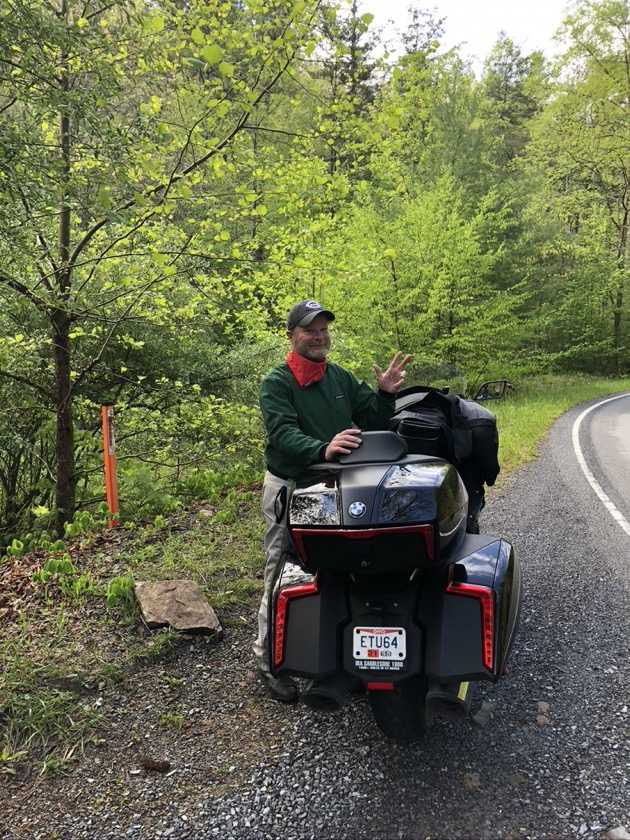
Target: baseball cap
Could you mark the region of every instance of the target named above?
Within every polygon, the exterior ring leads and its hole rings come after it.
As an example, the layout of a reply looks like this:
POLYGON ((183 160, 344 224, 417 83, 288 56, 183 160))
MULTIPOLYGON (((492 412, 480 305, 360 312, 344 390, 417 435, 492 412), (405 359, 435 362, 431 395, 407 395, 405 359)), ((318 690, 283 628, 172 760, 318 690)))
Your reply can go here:
POLYGON ((324 309, 320 303, 310 300, 304 300, 293 306, 288 315, 287 320, 287 329, 290 330, 297 326, 304 327, 308 325, 319 314, 325 315, 328 321, 332 321, 336 318, 331 311, 324 309))

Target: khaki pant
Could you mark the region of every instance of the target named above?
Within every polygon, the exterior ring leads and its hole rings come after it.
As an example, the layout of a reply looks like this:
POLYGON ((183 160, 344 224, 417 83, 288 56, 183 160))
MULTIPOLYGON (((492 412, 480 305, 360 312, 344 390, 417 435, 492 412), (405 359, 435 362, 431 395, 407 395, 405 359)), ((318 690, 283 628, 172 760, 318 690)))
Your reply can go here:
POLYGON ((286 510, 282 512, 281 520, 277 521, 280 512, 279 495, 283 487, 290 488, 293 480, 284 480, 267 471, 264 479, 262 495, 262 511, 266 526, 266 530, 264 538, 264 549, 266 560, 264 572, 264 590, 258 614, 258 635, 253 645, 254 654, 260 670, 269 671, 268 630, 268 616, 269 602, 273 577, 276 566, 284 551, 292 544, 286 524, 286 510))

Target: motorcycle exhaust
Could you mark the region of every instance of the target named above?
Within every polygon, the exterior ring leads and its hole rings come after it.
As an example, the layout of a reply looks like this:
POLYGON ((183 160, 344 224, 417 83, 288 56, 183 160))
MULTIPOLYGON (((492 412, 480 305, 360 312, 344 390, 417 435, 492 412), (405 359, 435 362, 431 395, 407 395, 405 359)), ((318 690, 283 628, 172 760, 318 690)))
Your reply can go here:
POLYGON ((470 682, 465 682, 447 684, 431 683, 426 696, 426 705, 429 710, 443 717, 453 719, 466 717, 470 711, 470 682))
POLYGON ((309 682, 301 696, 301 701, 310 708, 316 711, 327 712, 334 712, 340 710, 344 705, 351 686, 351 677, 343 672, 322 680, 309 682))

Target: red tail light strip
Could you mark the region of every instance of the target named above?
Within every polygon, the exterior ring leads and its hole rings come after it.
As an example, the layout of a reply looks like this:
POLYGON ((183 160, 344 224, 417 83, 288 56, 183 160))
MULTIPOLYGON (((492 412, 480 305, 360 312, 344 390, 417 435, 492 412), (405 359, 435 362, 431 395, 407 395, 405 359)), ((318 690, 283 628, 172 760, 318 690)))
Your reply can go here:
POLYGON ((491 672, 493 671, 494 659, 494 628, 495 624, 494 617, 494 594, 492 588, 472 584, 450 581, 445 589, 448 594, 474 598, 479 602, 481 610, 482 656, 484 666, 491 672))
POLYGON ((307 557, 302 538, 320 535, 329 536, 338 536, 350 540, 368 540, 378 536, 396 534, 419 533, 423 535, 427 557, 430 561, 434 561, 434 538, 433 527, 430 524, 399 526, 364 529, 295 528, 291 529, 291 534, 301 560, 303 564, 307 566, 307 557))
POLYGON ((366 689, 369 691, 393 691, 394 684, 390 682, 366 682, 366 689))
POLYGON ((276 596, 276 605, 273 630, 273 652, 274 666, 277 667, 281 664, 284 658, 285 635, 288 607, 290 601, 297 598, 317 594, 318 590, 318 585, 317 576, 312 582, 283 588, 279 590, 276 596))

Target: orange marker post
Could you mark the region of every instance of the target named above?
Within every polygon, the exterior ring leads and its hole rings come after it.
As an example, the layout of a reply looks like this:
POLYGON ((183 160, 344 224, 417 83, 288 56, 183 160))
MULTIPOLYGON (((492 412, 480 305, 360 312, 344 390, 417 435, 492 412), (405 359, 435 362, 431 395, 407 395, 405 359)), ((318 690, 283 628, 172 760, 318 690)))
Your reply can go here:
POLYGON ((104 462, 106 501, 112 518, 108 519, 108 528, 114 528, 118 523, 118 505, 114 427, 114 410, 112 404, 104 404, 101 409, 102 430, 103 438, 104 462))

